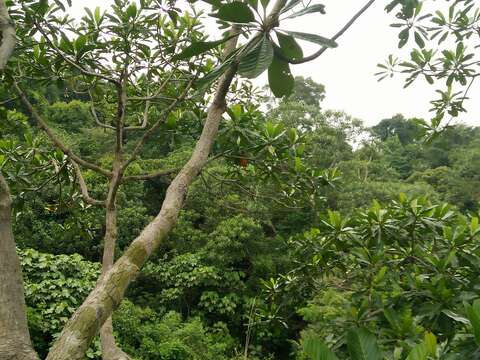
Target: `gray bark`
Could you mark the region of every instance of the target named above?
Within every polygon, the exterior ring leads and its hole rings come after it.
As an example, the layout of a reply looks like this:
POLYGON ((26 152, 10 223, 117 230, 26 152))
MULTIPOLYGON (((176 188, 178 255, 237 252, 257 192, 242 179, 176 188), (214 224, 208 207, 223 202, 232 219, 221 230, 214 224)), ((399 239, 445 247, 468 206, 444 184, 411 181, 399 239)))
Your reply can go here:
POLYGON ((0 360, 25 360, 38 359, 37 355, 33 349, 29 334, 26 315, 26 307, 24 295, 23 281, 20 264, 12 231, 11 214, 11 200, 8 186, 2 174, 0 172, 0 360))
MULTIPOLYGON (((33 360, 39 358, 33 349, 28 329, 22 274, 20 264, 12 231, 11 212, 11 201, 9 188, 5 179, 0 172, 0 360, 33 360)), ((0 31, 1 35, 0 54, 0 72, 3 71, 15 47, 15 29, 10 19, 6 5, 4 0, 0 0, 0 31)))

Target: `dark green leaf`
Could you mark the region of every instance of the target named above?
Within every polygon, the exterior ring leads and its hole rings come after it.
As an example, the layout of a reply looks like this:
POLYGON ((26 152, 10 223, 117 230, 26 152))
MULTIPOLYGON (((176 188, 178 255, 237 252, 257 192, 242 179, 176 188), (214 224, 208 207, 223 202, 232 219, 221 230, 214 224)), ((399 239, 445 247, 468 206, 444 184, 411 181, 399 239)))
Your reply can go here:
POLYGON ((303 347, 304 351, 311 360, 338 360, 337 356, 319 339, 315 337, 307 337, 303 343, 303 347))
POLYGON ((299 59, 303 57, 303 53, 302 49, 292 36, 287 35, 277 32, 276 34, 278 39, 281 50, 284 56, 290 59, 299 59))
POLYGON ((238 70, 241 75, 248 78, 254 78, 258 76, 262 73, 269 67, 272 62, 274 51, 273 46, 269 38, 263 36, 247 54, 243 56, 239 64, 238 70))
POLYGON ((174 56, 172 60, 185 60, 203 53, 215 48, 232 38, 232 35, 223 39, 215 41, 208 42, 202 41, 193 43, 189 46, 187 48, 183 49, 181 53, 174 56))
POLYGON ((292 93, 294 86, 294 78, 290 71, 289 64, 285 61, 275 56, 268 70, 268 74, 269 84, 271 90, 275 97, 279 98, 281 97, 290 95, 292 93))
POLYGON ((383 358, 377 344, 376 337, 367 330, 363 328, 356 328, 350 330, 347 335, 347 346, 352 360, 383 360, 383 358))
POLYGON ((283 31, 292 36, 296 38, 314 43, 330 48, 334 48, 338 46, 336 42, 332 40, 319 35, 307 33, 297 32, 282 30, 283 31))
POLYGON ((246 3, 235 1, 221 6, 218 11, 214 16, 222 20, 230 22, 239 23, 247 23, 251 22, 255 20, 254 14, 246 3))

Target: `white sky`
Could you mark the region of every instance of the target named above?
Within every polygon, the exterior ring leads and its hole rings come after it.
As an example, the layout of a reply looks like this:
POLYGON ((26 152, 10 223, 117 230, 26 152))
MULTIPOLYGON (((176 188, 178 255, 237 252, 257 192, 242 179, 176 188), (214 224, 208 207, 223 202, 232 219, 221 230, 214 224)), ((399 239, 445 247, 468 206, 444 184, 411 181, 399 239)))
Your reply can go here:
MULTIPOLYGON (((434 87, 421 80, 406 89, 403 89, 403 78, 399 76, 392 79, 386 79, 379 83, 373 74, 377 71, 377 63, 384 61, 389 54, 399 54, 397 47, 397 30, 389 26, 394 16, 383 11, 387 0, 378 0, 338 41, 340 47, 326 51, 320 58, 308 63, 294 66, 292 70, 293 74, 312 78, 326 87, 326 99, 323 104, 324 108, 343 110, 353 116, 361 119, 368 125, 372 125, 383 119, 402 112, 406 117, 422 117, 429 120, 430 100, 435 99, 434 87)), ((319 2, 326 5, 327 15, 310 14, 291 21, 286 26, 292 30, 315 33, 329 37, 333 36, 364 4, 367 0, 325 0, 319 2)), ((480 125, 480 81, 470 89, 469 97, 473 99, 464 103, 468 113, 459 118, 470 125, 480 125)), ((83 7, 99 7, 105 9, 113 0, 73 0, 72 14, 77 15, 83 11, 83 7)), ((302 42, 305 56, 317 50, 315 46, 302 42)), ((259 85, 266 84, 266 75, 264 74, 255 82, 259 85)), ((218 39, 218 34, 212 34, 212 38, 218 39)))

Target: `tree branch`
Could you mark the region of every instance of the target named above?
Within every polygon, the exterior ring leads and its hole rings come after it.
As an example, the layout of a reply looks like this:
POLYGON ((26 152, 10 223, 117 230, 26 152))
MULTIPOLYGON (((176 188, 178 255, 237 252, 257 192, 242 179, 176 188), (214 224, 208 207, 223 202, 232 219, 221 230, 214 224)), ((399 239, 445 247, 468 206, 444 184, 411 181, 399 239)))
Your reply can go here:
POLYGON ((85 181, 80 168, 77 163, 71 160, 70 161, 70 162, 74 168, 76 176, 79 186, 81 190, 82 196, 85 202, 91 205, 96 205, 105 206, 105 201, 98 200, 93 198, 89 195, 88 188, 85 181))
MULTIPOLYGON (((37 21, 33 21, 37 30, 41 33, 45 40, 63 60, 78 70, 84 75, 96 77, 107 81, 116 85, 120 84, 118 80, 113 78, 106 75, 100 74, 90 70, 86 69, 71 59, 59 49, 47 35, 44 30, 37 21)), ((47 27, 49 27, 48 25, 47 23, 47 27)))
POLYGON ((90 108, 92 116, 97 124, 98 125, 104 128, 115 130, 115 127, 102 122, 101 122, 95 109, 95 106, 92 95, 90 89, 88 92, 90 98, 91 106, 90 108))
POLYGON ((22 102, 39 126, 48 136, 55 145, 74 161, 78 164, 84 167, 92 170, 107 177, 111 177, 112 175, 111 171, 106 170, 95 164, 89 162, 85 160, 74 154, 72 150, 65 145, 53 132, 44 120, 40 115, 33 107, 26 95, 15 81, 13 84, 15 90, 19 95, 22 102))
MULTIPOLYGON (((376 0, 369 0, 347 23, 344 27, 331 38, 331 40, 335 41, 345 33, 355 22, 376 0)), ((289 59, 279 53, 277 55, 286 61, 292 64, 299 64, 311 61, 317 58, 323 54, 329 47, 323 47, 313 54, 309 56, 305 57, 301 59, 289 59)))
POLYGON ((125 170, 136 158, 139 154, 145 143, 148 139, 160 126, 163 123, 170 113, 176 106, 179 102, 183 101, 194 82, 197 77, 193 77, 187 85, 185 89, 182 94, 171 103, 167 108, 163 110, 159 118, 150 128, 150 129, 145 132, 142 137, 138 142, 133 151, 129 159, 125 161, 121 170, 125 170))

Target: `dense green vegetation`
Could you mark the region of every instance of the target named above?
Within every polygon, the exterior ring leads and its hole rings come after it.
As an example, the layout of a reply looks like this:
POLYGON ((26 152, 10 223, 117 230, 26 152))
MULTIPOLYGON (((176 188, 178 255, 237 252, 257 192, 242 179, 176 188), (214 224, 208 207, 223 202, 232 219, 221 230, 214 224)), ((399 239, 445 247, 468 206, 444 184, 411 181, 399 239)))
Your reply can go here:
MULTIPOLYGON (((381 351, 401 359, 430 332, 437 338, 439 357, 454 352, 469 354, 476 348, 464 303, 475 300, 478 281, 478 198, 480 148, 478 129, 459 125, 450 128, 429 144, 425 143, 419 121, 396 115, 369 129, 344 113, 321 110, 322 90, 302 88, 306 79, 296 78, 299 89, 291 98, 272 104, 267 116, 251 103, 249 112, 239 105, 221 130, 220 147, 241 135, 233 122, 248 116, 248 127, 240 130, 261 139, 263 127, 295 128, 304 152, 301 163, 293 163, 293 173, 281 174, 297 186, 294 194, 282 193, 280 182, 270 179, 264 164, 272 160, 269 151, 255 159, 244 149, 234 149, 250 162, 245 166, 232 151, 232 157, 209 165, 191 190, 178 224, 154 260, 148 263, 128 292, 128 299, 115 314, 114 322, 119 341, 127 352, 140 359, 227 359, 242 355, 246 346, 250 358, 301 358, 302 347, 296 344, 312 336, 320 338, 340 356, 346 351, 345 336, 352 327, 366 328, 377 335, 381 351), (339 168, 313 197, 308 186, 296 182, 295 176, 314 169, 339 168)), ((63 175, 60 156, 54 180, 46 183, 42 172, 32 181, 14 188, 15 230, 25 277, 29 319, 36 348, 41 355, 95 283, 102 246, 102 218, 100 209, 82 203, 68 169, 63 175)), ((165 190, 168 178, 131 183, 120 195, 118 254, 155 213, 154 200, 165 190)), ((20 112, 8 111, 2 139, 5 174, 16 178, 42 164, 40 154, 33 160, 13 156, 35 142, 42 156, 55 156, 49 146, 39 141, 42 136, 20 112), (13 130, 23 128, 22 136, 13 130)), ((90 145, 110 147, 105 141, 92 143, 90 138, 101 138, 104 131, 91 127, 92 121, 82 101, 58 99, 42 108, 51 125, 61 133, 64 121, 76 124, 76 132, 62 133, 67 142, 86 155, 97 152, 90 145)), ((175 138, 180 151, 166 152, 165 163, 174 165, 191 144, 189 138, 175 138)), ((153 142, 138 167, 150 167, 159 151, 153 142)), ((104 185, 87 172, 85 177, 92 186, 91 193, 101 192, 104 185)), ((188 118, 184 114, 176 127, 163 129, 165 136, 173 136, 188 118)), ((99 354, 98 345, 87 354, 91 358, 99 354)))
MULTIPOLYGON (((391 56, 378 74, 383 78, 402 68, 408 85, 422 76, 430 84, 445 82, 448 89, 433 103, 435 116, 429 121, 395 114, 371 127, 341 111, 324 109, 322 102, 328 89, 309 78, 293 77, 289 66, 314 59, 338 43, 332 38, 277 29, 281 13, 291 18, 326 11, 320 3, 289 13, 300 1, 278 2, 267 16, 268 1, 229 2, 209 1, 221 28, 232 27, 219 41, 206 41, 200 11, 177 8, 175 3, 115 1, 110 13, 88 10, 78 24, 65 16, 64 2, 23 0, 18 4, 6 3, 16 24, 19 43, 0 85, 0 144, 2 245, 10 239, 11 253, 0 268, 17 276, 15 246, 22 270, 29 334, 40 358, 64 359, 70 355, 51 352, 52 343, 62 338, 75 360, 84 355, 90 359, 117 360, 123 351, 132 359, 197 360, 249 359, 376 360, 480 359, 480 128, 442 121, 465 111, 462 103, 477 75, 475 53, 468 53, 469 40, 477 35, 480 12, 471 0, 455 1, 445 15, 440 11, 422 16, 422 1, 408 0, 389 1, 387 12, 395 10, 401 48, 412 38, 415 44, 409 60, 402 62, 391 56), (455 49, 435 53, 426 46, 454 36, 455 49), (322 47, 310 57, 305 57, 296 39, 307 40, 322 47), (249 81, 267 70, 269 75, 269 88, 258 89, 249 81), (113 334, 108 324, 113 309, 113 334), (10 233, 10 212, 15 243, 10 233), (455 84, 465 91, 454 92, 455 84), (425 25, 426 18, 437 27, 425 25)), ((12 299, 0 293, 0 306, 12 299)), ((0 325, 10 320, 3 310, 0 325)))

